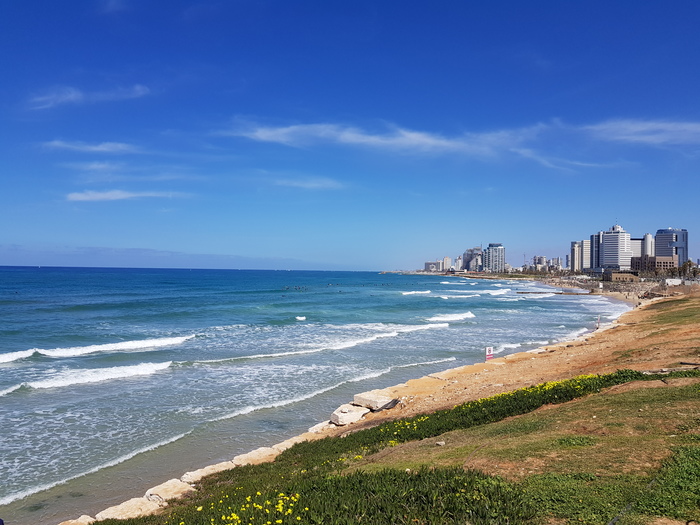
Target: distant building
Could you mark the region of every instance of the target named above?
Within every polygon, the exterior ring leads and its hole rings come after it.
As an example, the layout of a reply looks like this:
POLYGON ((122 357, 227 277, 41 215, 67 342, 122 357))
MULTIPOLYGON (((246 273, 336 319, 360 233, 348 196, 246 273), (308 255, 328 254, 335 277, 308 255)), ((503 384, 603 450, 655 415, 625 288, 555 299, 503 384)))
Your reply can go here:
POLYGON ((654 272, 665 273, 670 269, 678 266, 678 256, 674 255, 670 257, 660 256, 653 256, 645 255, 641 257, 633 257, 631 260, 631 270, 637 272, 654 272))
POLYGON ((476 247, 466 250, 463 255, 463 270, 468 271, 475 272, 482 271, 483 267, 483 255, 481 247, 476 247))
POLYGON ((658 256, 669 257, 674 255, 678 255, 678 265, 681 266, 689 259, 688 248, 688 232, 684 229, 667 228, 657 230, 655 237, 655 250, 654 255, 658 256))
POLYGON ((500 243, 490 243, 488 247, 483 252, 483 265, 484 271, 489 271, 495 273, 505 273, 505 247, 500 243))
POLYGON ((443 260, 436 260, 438 261, 434 261, 426 262, 424 265, 424 271, 429 272, 442 272, 443 270, 443 260))
POLYGON ((455 259, 455 263, 454 265, 455 271, 462 271, 464 267, 463 264, 463 259, 461 255, 455 259))

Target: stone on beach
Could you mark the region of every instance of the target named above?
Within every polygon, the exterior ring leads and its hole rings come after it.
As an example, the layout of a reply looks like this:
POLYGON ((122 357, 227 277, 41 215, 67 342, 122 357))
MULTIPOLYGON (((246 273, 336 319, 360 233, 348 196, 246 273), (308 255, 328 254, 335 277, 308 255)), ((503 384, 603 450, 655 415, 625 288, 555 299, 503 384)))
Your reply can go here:
POLYGON ((374 390, 354 395, 353 404, 359 406, 368 408, 372 411, 377 411, 382 409, 393 403, 395 404, 396 399, 384 390, 374 390))
POLYGON ((180 479, 186 483, 196 483, 206 476, 234 468, 241 465, 232 461, 226 461, 189 472, 185 473, 180 479))
POLYGON ((232 461, 240 466, 244 465, 253 464, 253 465, 263 463, 274 460, 274 459, 280 452, 271 447, 261 447, 250 452, 234 457, 232 461))
POLYGON ((296 436, 274 445, 271 448, 280 453, 290 448, 296 444, 303 442, 308 440, 303 436, 296 436))
POLYGON ((96 519, 90 516, 86 515, 81 515, 79 518, 62 522, 58 525, 90 525, 96 521, 96 519))
POLYGON ((314 434, 318 434, 324 432, 324 431, 334 427, 335 425, 330 421, 324 421, 313 426, 308 429, 308 432, 314 434))
POLYGON ((133 498, 118 505, 111 507, 102 511, 96 515, 97 522, 108 519, 128 519, 141 517, 151 515, 159 511, 162 507, 159 503, 142 498, 133 498))
POLYGON ((148 490, 144 496, 147 500, 159 503, 163 503, 169 500, 179 498, 188 493, 195 490, 187 483, 178 479, 172 479, 148 490))
POLYGON ((339 426, 347 425, 358 421, 371 410, 368 408, 362 407, 349 404, 343 404, 331 414, 331 422, 339 426))

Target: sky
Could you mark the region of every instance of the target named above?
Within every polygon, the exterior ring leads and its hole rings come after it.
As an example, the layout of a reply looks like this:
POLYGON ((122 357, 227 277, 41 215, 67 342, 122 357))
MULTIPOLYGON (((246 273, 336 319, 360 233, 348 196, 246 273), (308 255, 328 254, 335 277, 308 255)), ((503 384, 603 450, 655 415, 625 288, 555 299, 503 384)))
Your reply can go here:
POLYGON ((688 229, 691 259, 700 259, 700 3, 696 1, 471 1, 355 0, 351 2, 264 0, 155 1, 149 0, 0 0, 0 265, 386 270, 412 270, 475 246, 504 243, 508 263, 517 266, 537 255, 565 257, 572 242, 619 224, 635 238, 668 227, 688 229))

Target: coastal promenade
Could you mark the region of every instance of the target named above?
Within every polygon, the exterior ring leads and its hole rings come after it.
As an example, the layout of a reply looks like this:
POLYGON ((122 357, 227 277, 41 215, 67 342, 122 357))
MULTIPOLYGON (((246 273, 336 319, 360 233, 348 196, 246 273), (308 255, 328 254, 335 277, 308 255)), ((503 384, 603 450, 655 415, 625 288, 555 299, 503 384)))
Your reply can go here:
MULTIPOLYGON (((669 289, 666 294, 675 294, 671 298, 639 299, 639 290, 608 292, 637 306, 614 322, 573 340, 545 346, 532 351, 509 355, 486 362, 456 368, 410 380, 405 383, 373 392, 374 395, 397 401, 391 409, 367 413, 359 420, 348 425, 337 426, 327 423, 316 426, 313 430, 272 447, 264 447, 226 462, 184 474, 179 480, 171 480, 152 489, 144 497, 136 497, 122 505, 109 509, 97 515, 99 519, 137 516, 160 511, 165 500, 192 491, 191 485, 205 475, 244 464, 271 461, 282 451, 297 442, 344 434, 380 424, 385 421, 418 415, 452 407, 461 403, 545 382, 566 379, 583 374, 604 374, 620 369, 630 369, 644 371, 674 368, 697 368, 700 364, 696 343, 700 340, 700 323, 688 323, 670 333, 654 331, 655 318, 663 311, 663 302, 677 300, 679 295, 696 305, 700 305, 700 288, 679 288, 669 289)), ((80 519, 65 521, 61 525, 74 525, 92 523, 95 518, 83 515, 80 519)))

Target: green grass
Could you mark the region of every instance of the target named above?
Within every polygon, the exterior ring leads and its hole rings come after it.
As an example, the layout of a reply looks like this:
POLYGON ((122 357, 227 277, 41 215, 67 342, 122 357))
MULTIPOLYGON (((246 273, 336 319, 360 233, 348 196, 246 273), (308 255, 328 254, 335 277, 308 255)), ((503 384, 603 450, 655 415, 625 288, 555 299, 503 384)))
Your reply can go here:
POLYGON ((566 523, 606 523, 630 504, 634 505, 619 523, 643 523, 653 515, 700 520, 697 511, 700 494, 696 475, 700 468, 697 442, 689 437, 697 435, 698 386, 655 388, 613 395, 587 396, 609 386, 637 379, 655 379, 629 370, 603 376, 584 376, 570 380, 543 384, 464 404, 447 411, 387 423, 342 437, 298 444, 281 454, 274 463, 236 468, 202 480, 195 494, 175 502, 161 515, 119 522, 110 519, 102 523, 128 523, 133 525, 306 524, 454 524, 539 524, 552 517, 566 523), (476 458, 489 462, 541 462, 545 467, 521 477, 490 475, 463 465, 476 458), (638 448, 655 451, 667 461, 623 473, 625 462, 638 448), (532 412, 544 404, 561 403, 585 396, 589 397, 554 409, 532 412), (574 428, 577 424, 588 431, 582 434, 574 428), (663 448, 666 439, 677 446, 663 448), (630 452, 631 435, 636 446, 630 452), (436 446, 437 437, 446 445, 436 446))

